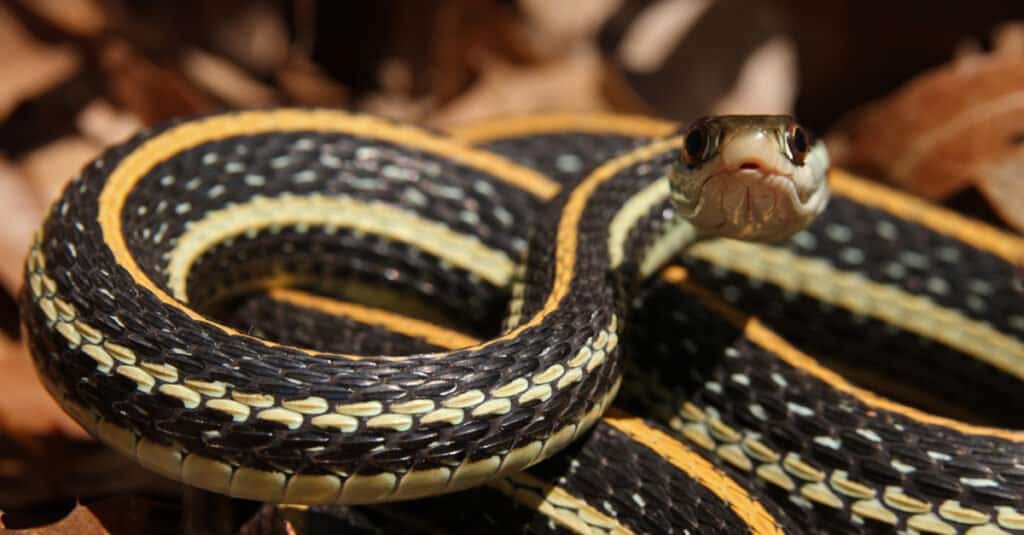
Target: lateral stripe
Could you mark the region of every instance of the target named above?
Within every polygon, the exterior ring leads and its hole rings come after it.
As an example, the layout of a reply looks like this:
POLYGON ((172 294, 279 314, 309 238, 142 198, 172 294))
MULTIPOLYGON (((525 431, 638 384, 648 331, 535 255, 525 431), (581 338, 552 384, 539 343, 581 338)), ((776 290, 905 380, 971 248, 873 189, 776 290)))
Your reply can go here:
POLYGON ((393 332, 407 336, 421 338, 432 345, 451 350, 478 344, 480 340, 457 331, 448 329, 435 324, 383 310, 286 288, 273 288, 267 293, 270 298, 280 302, 321 312, 326 314, 345 317, 366 324, 384 327, 393 332))
POLYGON ((871 391, 855 386, 837 373, 824 367, 813 358, 793 346, 754 317, 746 315, 722 302, 715 293, 692 282, 684 267, 671 266, 662 272, 662 277, 700 300, 703 304, 717 313, 743 332, 745 336, 759 346, 771 352, 786 363, 811 375, 832 387, 853 397, 871 407, 896 413, 922 423, 946 427, 966 434, 996 437, 1017 442, 1024 442, 1024 432, 974 425, 931 414, 885 398, 871 391))
POLYGON ((766 509, 735 481, 703 457, 681 444, 670 436, 644 423, 642 419, 628 414, 615 408, 610 408, 603 421, 612 427, 622 432, 635 441, 649 448, 695 480, 726 503, 749 527, 753 534, 776 534, 780 535, 784 533, 776 520, 766 509))

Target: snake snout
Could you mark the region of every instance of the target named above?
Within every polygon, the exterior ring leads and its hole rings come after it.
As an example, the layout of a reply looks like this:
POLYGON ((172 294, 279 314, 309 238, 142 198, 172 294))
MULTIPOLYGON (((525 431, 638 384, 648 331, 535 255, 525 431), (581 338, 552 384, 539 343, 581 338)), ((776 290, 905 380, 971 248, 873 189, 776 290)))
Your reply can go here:
POLYGON ((827 198, 827 158, 823 145, 791 147, 790 142, 794 125, 791 118, 778 116, 736 116, 698 121, 687 131, 681 160, 670 176, 673 202, 680 216, 688 220, 704 235, 768 242, 785 239, 807 225, 821 211, 827 198))

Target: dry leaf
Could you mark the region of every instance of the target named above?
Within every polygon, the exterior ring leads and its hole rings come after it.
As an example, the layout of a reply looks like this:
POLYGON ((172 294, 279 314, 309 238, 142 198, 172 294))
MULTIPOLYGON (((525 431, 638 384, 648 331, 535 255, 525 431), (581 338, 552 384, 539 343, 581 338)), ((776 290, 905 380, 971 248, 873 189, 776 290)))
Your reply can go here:
MULTIPOLYGON (((11 529, 3 532, 21 535, 99 535, 103 534, 126 535, 152 535, 177 533, 180 528, 180 519, 181 513, 179 508, 149 499, 131 496, 119 496, 83 504, 78 502, 68 514, 58 521, 46 525, 22 529, 11 529)), ((0 527, 4 526, 4 520, 11 520, 6 517, 0 519, 0 527)))
POLYGON ((32 237, 43 216, 43 205, 34 194, 25 177, 9 162, 0 157, 0 213, 4 214, 4 224, 0 226, 0 285, 12 295, 15 295, 22 284, 23 268, 23 260, 30 246, 32 237))
POLYGON ((0 48, 3 52, 0 64, 0 105, 0 119, 4 118, 22 101, 54 87, 71 77, 79 67, 79 57, 70 46, 56 46, 44 45, 31 37, 8 10, 0 6, 0 48))
POLYGON ((242 68, 222 58, 198 49, 189 49, 182 56, 182 70, 191 81, 225 102, 234 106, 249 107, 269 106, 277 103, 278 99, 274 90, 249 76, 242 68))
POLYGON ((111 91, 118 102, 143 121, 147 125, 155 125, 173 118, 214 110, 215 106, 214 102, 173 70, 158 66, 135 51, 126 42, 115 41, 106 45, 101 54, 101 64, 110 85, 111 91))
POLYGON ((282 13, 276 8, 276 3, 264 1, 251 1, 230 3, 231 16, 222 18, 211 33, 212 46, 215 50, 246 68, 263 75, 272 73, 288 61, 290 44, 289 39, 289 31, 282 13))
POLYGON ((581 46, 575 51, 567 53, 562 57, 536 66, 520 67, 507 64, 495 59, 490 59, 481 77, 465 94, 457 98, 427 120, 428 124, 443 129, 494 116, 555 110, 564 111, 594 111, 607 109, 608 105, 601 93, 603 65, 600 55, 589 46, 581 46))
POLYGON ((103 147, 99 144, 84 137, 65 137, 29 153, 20 160, 19 167, 28 180, 39 201, 47 207, 59 197, 68 181, 80 172, 83 166, 100 154, 103 147))
POLYGON ((975 183, 979 190, 987 199, 997 214, 1019 232, 1024 233, 1024 141, 1017 150, 1001 160, 989 162, 978 167, 977 175, 980 179, 975 183))
POLYGON ((109 22, 103 10, 92 0, 33 0, 21 3, 22 5, 58 28, 70 34, 81 37, 95 37, 107 29, 109 22))
POLYGON ((792 113, 797 94, 797 52, 795 44, 788 37, 778 37, 770 40, 752 54, 741 68, 737 81, 730 91, 718 99, 712 111, 717 114, 779 114, 792 113))
POLYGON ((314 106, 335 107, 344 107, 348 101, 348 92, 344 86, 328 77, 317 65, 301 54, 295 53, 289 61, 277 74, 277 82, 283 92, 295 103, 314 106))
POLYGON ((107 101, 99 99, 88 104, 79 114, 76 121, 76 125, 81 132, 92 140, 104 146, 108 146, 123 142, 140 130, 143 125, 137 117, 129 113, 117 110, 107 101))
MULTIPOLYGON (((984 169, 1020 154, 1019 147, 1024 140, 1024 54, 1013 55, 997 52, 989 54, 968 54, 951 63, 920 75, 889 96, 852 113, 828 137, 836 164, 881 177, 927 199, 944 199, 975 180, 986 191, 984 169)), ((1018 198, 1014 201, 1018 207, 1024 205, 1024 199, 1018 198)), ((1002 42, 1013 43, 1005 35, 1002 42)))
MULTIPOLYGON (((69 514, 57 522, 45 526, 22 529, 4 529, 5 533, 17 535, 107 535, 111 533, 97 516, 85 506, 77 504, 69 514)), ((4 527, 9 524, 0 516, 0 528, 4 527)))
POLYGON ((4 396, 0 397, 0 429, 3 435, 20 439, 31 440, 30 437, 57 435, 83 439, 88 439, 88 434, 64 412, 48 393, 39 381, 31 358, 26 347, 21 344, 10 343, 0 351, 0 392, 4 392, 4 396))

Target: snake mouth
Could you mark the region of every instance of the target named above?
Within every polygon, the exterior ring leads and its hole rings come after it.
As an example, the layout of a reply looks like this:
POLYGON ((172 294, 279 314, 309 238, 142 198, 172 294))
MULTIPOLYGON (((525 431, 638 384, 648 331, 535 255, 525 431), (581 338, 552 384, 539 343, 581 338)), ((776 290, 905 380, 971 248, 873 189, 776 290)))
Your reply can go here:
POLYGON ((785 172, 750 162, 721 169, 705 177, 697 186, 691 199, 691 209, 684 215, 701 231, 709 235, 764 241, 775 241, 789 235, 802 221, 803 202, 794 178, 785 172))

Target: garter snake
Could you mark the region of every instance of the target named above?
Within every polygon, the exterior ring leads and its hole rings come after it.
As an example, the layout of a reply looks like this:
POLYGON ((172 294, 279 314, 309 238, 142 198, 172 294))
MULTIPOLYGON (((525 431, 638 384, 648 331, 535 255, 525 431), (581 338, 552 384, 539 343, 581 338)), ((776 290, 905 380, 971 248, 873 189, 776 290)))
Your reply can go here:
MULTIPOLYGON (((61 334, 58 334, 70 342, 76 336, 72 335, 70 339, 68 334, 60 332, 58 328, 65 324, 70 324, 84 332, 78 332, 83 337, 79 339, 79 347, 72 347, 72 349, 79 348, 86 354, 91 361, 86 361, 94 364, 99 362, 95 356, 87 354, 90 352, 98 354, 95 349, 89 349, 86 352, 87 347, 81 347, 90 345, 90 342, 97 341, 100 343, 92 343, 91 345, 101 346, 104 352, 108 353, 112 356, 116 356, 120 352, 124 353, 120 357, 127 359, 128 353, 123 351, 126 349, 133 354, 137 352, 141 353, 141 349, 137 348, 140 347, 147 348, 144 342, 140 343, 137 347, 133 349, 132 341, 133 342, 137 343, 142 340, 136 340, 126 341, 125 343, 109 342, 109 340, 104 338, 99 338, 95 335, 96 333, 90 331, 91 325, 85 322, 80 322, 78 317, 72 318, 68 315, 68 310, 76 305, 83 306, 80 299, 75 299, 75 302, 72 302, 73 298, 71 297, 63 298, 54 291, 50 291, 50 287, 67 287, 62 284, 67 282, 66 281, 54 275, 47 276, 50 280, 44 279, 41 274, 36 286, 42 289, 37 293, 42 294, 48 292, 47 298, 53 301, 51 305, 53 308, 57 321, 52 322, 48 327, 49 327, 61 334), (93 338, 89 338, 91 334, 93 338)), ((145 381, 144 376, 138 372, 153 374, 156 378, 151 385, 150 389, 153 394, 160 396, 160 395, 172 398, 181 404, 187 408, 188 400, 182 399, 182 396, 188 399, 188 396, 183 394, 183 390, 178 390, 175 388, 166 388, 160 389, 161 387, 171 385, 180 384, 186 380, 178 381, 176 377, 175 380, 166 380, 172 377, 172 373, 178 373, 169 371, 173 368, 177 370, 187 370, 188 368, 187 364, 196 364, 194 363, 189 363, 185 357, 192 357, 172 352, 173 354, 169 359, 176 364, 170 364, 170 367, 161 367, 161 365, 166 365, 168 361, 165 361, 156 365, 152 362, 149 367, 141 366, 135 366, 131 364, 124 363, 118 358, 116 366, 123 366, 128 369, 123 370, 120 374, 127 377, 131 384, 138 392, 142 392, 144 385, 138 379, 145 381), (177 397, 173 394, 168 393, 178 393, 177 397)), ((86 414, 85 416, 87 423, 91 423, 91 425, 86 425, 96 428, 96 433, 109 442, 111 442, 124 448, 127 443, 137 454, 138 448, 142 441, 142 440, 135 436, 126 437, 123 431, 119 431, 118 426, 110 422, 118 421, 117 418, 127 418, 126 414, 131 411, 122 409, 120 415, 112 415, 104 416, 102 420, 97 421, 95 416, 90 416, 90 414, 99 414, 98 410, 92 409, 96 412, 86 414)), ((201 380, 197 381, 194 379, 193 384, 188 386, 194 386, 198 383, 202 389, 202 387, 209 387, 209 385, 204 383, 215 384, 211 391, 212 396, 210 401, 217 399, 227 402, 235 402, 240 405, 246 405, 253 408, 248 411, 250 412, 254 412, 261 409, 265 411, 272 411, 275 409, 279 409, 279 407, 273 406, 269 408, 265 407, 260 407, 260 402, 264 402, 266 401, 253 397, 248 397, 247 394, 254 394, 251 392, 248 393, 243 391, 240 396, 236 396, 230 395, 226 392, 222 393, 217 390, 216 381, 210 380, 201 380), (239 402, 238 399, 244 400, 239 402), (245 402, 253 402, 251 403, 243 403, 245 402), (220 396, 216 396, 218 393, 220 396)), ((280 407, 283 411, 264 413, 265 419, 278 424, 287 425, 287 421, 280 421, 283 420, 287 420, 288 413, 286 411, 298 412, 298 413, 302 414, 301 409, 305 409, 311 411, 307 415, 307 419, 316 417, 315 414, 323 415, 324 410, 322 413, 316 413, 317 407, 312 407, 315 403, 308 401, 312 397, 300 398, 297 396, 292 396, 298 400, 296 401, 307 403, 292 403, 290 408, 284 404, 280 407), (313 416, 308 415, 313 413, 313 416)), ((203 464, 203 462, 197 461, 193 461, 194 464, 199 464, 200 466, 194 467, 189 470, 183 465, 185 460, 180 460, 181 453, 177 452, 179 464, 177 474, 185 474, 185 472, 190 472, 190 474, 200 474, 200 478, 204 478, 202 482, 195 482, 200 484, 207 483, 207 486, 217 487, 213 485, 209 485, 210 482, 223 475, 223 471, 222 466, 220 466, 215 463, 209 463, 203 464)), ((46 258, 60 257, 62 255, 66 257, 70 254, 75 258, 79 253, 78 249, 80 248, 74 241, 72 244, 72 248, 68 253, 58 252, 52 255, 44 255, 41 253, 30 259, 30 273, 33 267, 33 262, 40 268, 46 269, 46 265, 43 264, 46 258)), ((156 207, 157 211, 166 211, 173 208, 175 212, 180 210, 187 213, 191 210, 191 206, 188 206, 189 209, 183 209, 181 203, 174 205, 166 204, 164 209, 160 210, 161 203, 158 201, 151 205, 156 207)), ((231 217, 226 217, 214 221, 218 224, 213 227, 219 231, 216 232, 223 232, 221 230, 225 224, 229 226, 229 221, 238 216, 239 215, 233 212, 231 217), (216 226, 220 224, 220 228, 216 226)), ((276 493, 269 497, 280 497, 282 492, 286 493, 285 498, 294 501, 295 495, 287 496, 288 490, 287 486, 286 488, 280 488, 275 490, 271 489, 266 492, 276 493)), ((496 270, 494 273, 490 274, 490 279, 486 280, 487 283, 498 284, 503 284, 504 282, 501 277, 496 275, 502 270, 496 270)), ((184 418, 180 420, 197 428, 203 427, 203 422, 196 418, 192 419, 184 418)), ((243 218, 248 217, 251 221, 258 213, 267 211, 262 207, 259 207, 251 212, 243 212, 243 218)), ((280 219, 274 219, 271 216, 268 221, 263 222, 267 229, 273 229, 275 224, 281 225, 280 219)), ((88 393, 84 395, 81 393, 77 394, 84 397, 80 401, 88 403, 90 395, 89 390, 89 386, 80 387, 84 393, 88 393)), ((536 188, 530 194, 550 195, 552 189, 536 188)), ((255 173, 252 178, 247 174, 244 179, 247 183, 250 182, 259 184, 260 180, 257 177, 261 175, 255 173)), ((150 236, 154 238, 161 235, 161 228, 158 223, 151 231, 150 236)), ((219 245, 224 235, 220 235, 220 237, 215 239, 207 239, 207 245, 212 248, 213 243, 219 245)), ((321 224, 335 224, 343 228, 345 224, 355 224, 349 221, 330 221, 321 224)), ((293 478, 288 479, 290 486, 300 488, 303 486, 292 481, 297 482, 302 480, 302 478, 293 478)), ((152 414, 160 410, 151 403, 144 406, 145 410, 150 412, 152 414)), ((479 167, 496 166, 499 164, 492 162, 487 162, 485 157, 480 159, 484 161, 479 167)), ((182 278, 180 272, 178 272, 178 282, 176 286, 181 292, 180 288, 187 286, 186 283, 180 282, 182 278)), ((245 482, 245 477, 240 478, 240 474, 234 474, 230 479, 232 486, 237 480, 241 479, 245 482)), ((535 183, 528 181, 521 181, 517 183, 513 182, 517 188, 528 190, 528 188, 523 188, 525 183, 535 183)), ((166 442, 170 444, 180 444, 184 442, 180 437, 174 437, 176 438, 166 442)), ((238 406, 235 406, 230 403, 219 404, 219 403, 215 406, 225 407, 229 407, 233 409, 238 409, 238 406)), ((184 291, 190 297, 194 290, 199 294, 202 292, 202 288, 198 288, 184 291)), ((166 454, 169 458, 174 459, 175 452, 165 450, 160 453, 166 454)), ((364 232, 373 233, 379 233, 384 232, 379 228, 364 231, 364 232)), ((193 158, 200 160, 204 160, 208 158, 204 155, 195 155, 194 153, 193 158)), ((265 485, 267 483, 267 479, 255 478, 257 484, 262 483, 265 485)), ((339 206, 332 206, 329 208, 340 208, 349 209, 353 207, 346 205, 341 205, 339 206)), ((410 220, 403 220, 397 218, 398 224, 410 224, 410 220)), ((227 233, 228 236, 236 236, 238 233, 237 229, 227 233), (232 235, 231 232, 237 233, 232 235)), ((188 184, 191 180, 182 184, 182 188, 187 191, 189 187, 188 184)), ((648 250, 657 250, 657 247, 652 246, 649 244, 643 244, 646 245, 648 250)), ((139 201, 137 205, 133 206, 137 212, 139 208, 144 205, 139 201)), ((121 380, 121 385, 122 394, 129 394, 124 392, 124 383, 127 381, 121 380)), ((190 254, 198 255, 197 256, 205 252, 205 249, 201 250, 190 254)), ((640 270, 643 263, 641 260, 634 269, 640 270)), ((515 249, 515 245, 506 245, 510 252, 515 249)), ((295 143, 300 143, 303 139, 300 137, 293 139, 295 143)), ((480 305, 480 311, 486 310, 486 306, 485 303, 480 305)), ((524 300, 528 302, 530 299, 528 292, 524 296, 524 300)), ((515 197, 510 189, 508 195, 502 197, 515 197)), ((67 248, 67 245, 60 244, 55 247, 57 248, 67 248)), ((172 256, 178 258, 182 256, 177 252, 169 256, 172 256)), ((203 184, 200 184, 194 188, 198 190, 203 189, 203 184)), ((41 308, 42 312, 36 314, 41 314, 45 317, 48 313, 41 308)), ((311 487, 316 487, 320 483, 313 484, 311 479, 309 485, 311 487)), ((165 177, 170 175, 165 175, 159 177, 159 181, 165 181, 165 177)), ((303 275, 302 270, 293 270, 293 272, 303 275)), ((68 327, 62 327, 63 331, 71 332, 68 327)), ((104 277, 109 275, 102 272, 100 268, 100 275, 104 277)), ((165 229, 163 232, 165 234, 169 232, 173 234, 174 230, 169 231, 165 229)), ((62 386, 54 384, 50 387, 59 388, 62 386)), ((61 394, 67 394, 67 390, 60 390, 61 394)), ((273 464, 274 467, 281 467, 283 464, 273 464)), ((313 449, 317 447, 316 445, 312 445, 307 449, 313 449)), ((49 231, 43 235, 44 240, 49 234, 49 231)), ((283 204, 287 208, 283 211, 288 212, 288 204, 283 204)), ((223 283, 231 283, 234 281, 224 280, 223 283)), ((128 395, 132 397, 139 396, 134 393, 128 395)), ((115 155, 115 164, 120 156, 115 155)), ((264 372, 264 377, 269 370, 259 370, 264 372)), ((290 170, 293 175, 298 173, 294 170, 290 170)), ((305 440, 312 442, 315 439, 309 438, 305 440)), ((302 220, 296 223, 293 220, 293 224, 301 224, 302 220)), ((81 286, 74 286, 74 282, 71 287, 81 288, 81 286)), ((122 323, 119 321, 114 322, 116 328, 118 323, 122 323)), ((147 446, 142 449, 148 451, 146 448, 154 449, 147 446)), ((45 247, 41 245, 39 250, 43 250, 45 247)), ((206 442, 215 443, 215 440, 206 441, 206 442)), ((280 463, 282 459, 273 459, 280 463)), ((193 346, 197 345, 195 339, 193 342, 193 346)), ((210 438, 209 436, 204 436, 204 440, 210 438)), ((195 138, 188 141, 191 142, 195 142, 195 138)), ((106 165, 106 157, 104 157, 104 165, 106 165)), ((64 209, 58 206, 57 210, 62 210, 64 209)), ((653 229, 645 229, 645 231, 649 232, 653 229)), ((284 478, 279 480, 273 480, 284 482, 284 478)), ((396 488, 399 486, 392 484, 392 487, 396 488)), ((526 173, 523 173, 519 176, 526 176, 526 173)), ((481 273, 484 279, 487 275, 481 273)), ((267 499, 267 496, 258 496, 266 499, 267 499)), ((127 152, 130 153, 135 150, 132 149, 127 152)), ((491 243, 498 243, 497 239, 491 243)), ((160 325, 160 323, 158 322, 152 325, 160 325)), ((199 455, 189 455, 189 457, 198 456, 199 455)), ((295 214, 289 217, 296 218, 295 214)), ((196 451, 194 448, 187 451, 196 451)), ((253 475, 245 475, 250 477, 251 480, 253 475)), ((315 480, 322 483, 323 483, 323 480, 315 480)), ((212 152, 207 154, 215 154, 217 153, 210 151, 212 152)), ((313 215, 314 220, 318 215, 313 215)), ((194 230, 198 225, 193 225, 194 230)), ((162 459, 162 461, 169 460, 166 458, 162 459)), ((263 392, 269 392, 269 390, 263 390, 263 392)), ((209 429, 208 429, 203 432, 208 433, 209 429)), ((74 207, 66 209, 70 210, 75 208, 74 207)), ((115 370, 114 373, 118 374, 119 372, 115 370)), ((536 183, 543 183, 543 181, 539 181, 536 183)), ((264 238, 266 237, 260 236, 257 238, 264 238)), ((123 407, 125 402, 121 401, 123 407)), ((365 407, 361 407, 358 409, 365 409, 365 407)), ((151 181, 158 181, 156 178, 151 181)), ((179 239, 178 244, 180 245, 181 241, 179 239)), ((260 186, 265 186, 265 184, 260 184, 260 186)), ((201 263, 199 268, 203 268, 201 263)), ((542 446, 542 448, 547 448, 547 446, 542 446)), ((162 466, 166 469, 167 465, 162 466)), ((319 488, 318 490, 323 490, 323 488, 319 488)), ((476 260, 481 261, 478 257, 476 260)), ((249 133, 248 129, 245 133, 249 133)), ((212 265, 216 265, 215 261, 212 265)), ((30 280, 30 282, 30 288, 32 285, 30 280)), ((200 393, 206 395, 208 393, 200 393)), ((291 492, 295 492, 294 488, 291 492)), ((515 388, 518 389, 518 384, 515 388)), ((182 423, 182 428, 185 426, 182 423)), ((429 246, 429 240, 427 240, 428 244, 429 246)), ((269 472, 270 470, 263 470, 269 472)), ((413 486, 411 484, 406 486, 413 486)), ((98 173, 100 171, 94 171, 98 173)), ((303 232, 309 232, 307 230, 303 232)), ((659 233, 653 233, 656 235, 659 233)), ((371 416, 371 418, 377 416, 371 416)), ((124 419, 119 421, 125 421, 124 419)), ((331 466, 337 466, 335 464, 331 466)), ((400 493, 398 497, 401 497, 400 493)), ((643 240, 638 241, 643 242, 643 240)), ((45 304, 41 306, 46 306, 45 304)))

